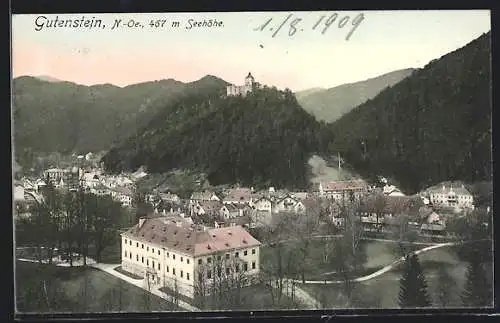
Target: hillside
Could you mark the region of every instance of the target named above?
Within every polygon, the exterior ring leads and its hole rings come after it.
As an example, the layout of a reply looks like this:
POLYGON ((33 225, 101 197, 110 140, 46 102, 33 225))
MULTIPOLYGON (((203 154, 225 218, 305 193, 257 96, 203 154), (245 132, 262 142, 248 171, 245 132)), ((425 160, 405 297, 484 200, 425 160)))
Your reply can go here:
POLYGON ((302 107, 307 111, 315 116, 319 120, 323 120, 327 122, 333 122, 357 106, 374 97, 384 89, 397 83, 411 74, 415 69, 405 69, 395 71, 373 78, 355 83, 345 84, 328 89, 314 89, 303 91, 297 93, 297 99, 302 107))
POLYGON ((319 123, 299 106, 293 94, 289 91, 281 92, 273 88, 264 88, 255 91, 246 97, 231 97, 225 98, 214 95, 192 95, 165 107, 137 137, 130 138, 126 143, 110 150, 102 160, 107 170, 117 172, 124 170, 133 170, 144 164, 150 173, 161 173, 176 169, 190 169, 206 173, 211 184, 215 185, 238 183, 256 187, 270 185, 278 187, 304 187, 308 185, 309 168, 307 162, 312 153, 324 148, 322 142, 327 143, 326 134, 322 136, 324 125, 319 123))
POLYGON ((32 152, 57 152, 66 153, 70 152, 85 153, 89 151, 97 151, 106 150, 135 133, 136 129, 143 127, 160 109, 173 100, 199 92, 217 92, 225 90, 226 82, 210 75, 194 82, 184 83, 171 79, 135 84, 121 88, 110 84, 87 86, 66 82, 47 82, 34 77, 24 76, 13 80, 13 101, 16 156, 21 164, 28 161, 32 152))
POLYGON ((303 98, 308 96, 314 93, 320 92, 326 90, 324 88, 316 87, 314 88, 312 88, 300 91, 294 93, 296 97, 299 101, 303 98))
POLYGON ((431 62, 426 66, 394 86, 383 91, 373 99, 361 105, 332 124, 332 128, 335 135, 331 146, 338 150, 353 167, 367 175, 381 174, 387 177, 394 177, 400 184, 402 189, 414 192, 424 187, 446 180, 462 180, 466 181, 491 180, 491 112, 490 32, 463 47, 431 62))

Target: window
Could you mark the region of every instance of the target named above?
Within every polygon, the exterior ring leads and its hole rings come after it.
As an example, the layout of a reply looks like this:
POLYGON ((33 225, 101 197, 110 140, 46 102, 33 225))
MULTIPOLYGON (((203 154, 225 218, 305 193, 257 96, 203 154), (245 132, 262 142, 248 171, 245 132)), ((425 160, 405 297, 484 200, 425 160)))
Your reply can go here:
POLYGON ((149 259, 147 259, 146 262, 147 266, 149 266, 149 259))
POLYGON ((147 246, 147 251, 149 251, 149 246, 147 246))
POLYGON ((132 259, 132 253, 129 253, 129 258, 132 259))
POLYGON ((253 250, 252 248, 252 254, 255 254, 256 253, 254 248, 253 250))
POLYGON ((169 268, 170 267, 166 266, 166 272, 169 272, 169 268))
POLYGON ((138 241, 136 244, 136 247, 139 247, 138 241))
POLYGON ((143 264, 144 262, 144 257, 141 257, 141 260, 143 264))
POLYGON ((187 264, 191 263, 190 262, 190 260, 188 259, 186 259, 187 264))
POLYGON ((127 243, 127 239, 124 239, 125 245, 127 243))
POLYGON ((226 259, 229 259, 229 254, 226 254, 226 259))
POLYGON ((169 252, 167 252, 167 258, 169 258, 169 252))
POLYGON ((244 265, 243 269, 245 270, 243 271, 247 271, 248 269, 248 263, 245 262, 244 265))
POLYGON ((239 252, 236 252, 235 255, 236 258, 240 257, 239 256, 239 252))
POLYGON ((152 253, 154 253, 154 248, 152 248, 152 253))
POLYGON ((219 254, 217 257, 217 260, 221 260, 221 256, 219 254))
POLYGON ((160 250, 158 250, 158 255, 160 255, 160 250))
POLYGON ((153 260, 152 262, 152 268, 156 267, 155 266, 155 262, 153 260))
POLYGON ((175 272, 175 268, 172 268, 172 274, 175 275, 176 275, 175 272))
POLYGON ((207 259, 207 263, 211 263, 211 257, 208 257, 207 259))
POLYGON ((172 254, 172 257, 175 261, 175 254, 172 254))
POLYGON ((190 280, 190 276, 189 273, 186 273, 186 279, 189 280, 190 280))
POLYGON ((158 270, 160 270, 160 264, 159 262, 157 268, 158 266, 158 270))
POLYGON ((252 269, 255 269, 256 268, 256 264, 254 260, 252 263, 252 269))
POLYGON ((129 241, 129 245, 131 246, 132 245, 132 241, 130 239, 129 241))
POLYGON ((183 257, 181 255, 180 260, 182 263, 183 261, 183 257))
POLYGON ((230 274, 230 269, 228 268, 226 268, 226 274, 230 274))
POLYGON ((180 277, 183 278, 183 270, 181 270, 180 273, 180 277))
POLYGON ((244 251, 244 256, 247 256, 247 250, 244 251))
POLYGON ((140 256, 136 255, 136 261, 139 261, 139 257, 140 256))
POLYGON ((207 274, 207 278, 210 279, 211 279, 211 271, 208 271, 207 274))
POLYGON ((236 272, 239 272, 239 266, 240 265, 236 264, 235 269, 236 272))
POLYGON ((141 248, 144 249, 144 244, 141 244, 141 248))
POLYGON ((198 262, 199 265, 203 264, 202 263, 202 259, 199 259, 198 262))

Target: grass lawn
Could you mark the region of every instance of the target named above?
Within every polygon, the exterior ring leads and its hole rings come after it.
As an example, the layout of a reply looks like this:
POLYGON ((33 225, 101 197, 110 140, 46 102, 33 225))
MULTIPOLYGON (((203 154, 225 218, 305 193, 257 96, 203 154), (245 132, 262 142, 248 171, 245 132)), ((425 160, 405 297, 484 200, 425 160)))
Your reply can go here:
MULTIPOLYGON (((428 286, 428 291, 436 307, 439 307, 436 296, 436 287, 438 286, 437 271, 439 267, 444 266, 456 283, 453 287, 448 307, 462 307, 460 297, 465 280, 465 276, 467 268, 467 264, 456 257, 451 247, 444 247, 429 251, 419 255, 419 259, 423 268, 426 278, 428 286)), ((401 277, 401 269, 396 269, 375 278, 364 282, 355 284, 353 306, 360 308, 398 308, 399 281, 401 277)), ((338 308, 343 306, 340 300, 342 285, 318 285, 306 284, 300 286, 318 300, 327 298, 326 307, 331 308, 338 308)))
POLYGON ((180 310, 174 305, 154 295, 148 293, 137 287, 96 269, 78 267, 68 268, 22 262, 17 261, 16 266, 16 297, 17 311, 25 313, 36 312, 112 312, 171 311, 180 310))
MULTIPOLYGON (((397 244, 393 242, 366 240, 360 242, 364 244, 366 252, 366 259, 363 270, 355 274, 360 276, 370 274, 395 261, 400 257, 396 252, 397 244)), ((324 261, 325 244, 324 240, 319 239, 310 241, 307 251, 307 258, 306 262, 308 265, 306 269, 305 280, 319 280, 333 278, 333 274, 327 274, 335 271, 334 266, 329 262, 324 261)), ((266 246, 261 249, 261 262, 263 265, 271 263, 275 265, 278 258, 276 252, 276 247, 266 246)), ((297 242, 288 242, 283 245, 282 250, 283 259, 286 259, 291 254, 293 258, 297 253, 297 242)), ((417 250, 426 247, 426 245, 413 245, 410 249, 417 250)), ((292 274, 293 277, 300 278, 298 274, 292 274)))
POLYGON ((195 305, 204 310, 215 310, 219 309, 223 310, 226 308, 230 310, 275 310, 298 309, 305 309, 305 307, 284 294, 278 302, 275 294, 274 301, 269 289, 263 284, 258 284, 256 285, 249 286, 241 289, 241 302, 235 304, 234 299, 225 305, 217 305, 214 297, 209 295, 204 297, 204 302, 198 298, 195 302, 195 305))

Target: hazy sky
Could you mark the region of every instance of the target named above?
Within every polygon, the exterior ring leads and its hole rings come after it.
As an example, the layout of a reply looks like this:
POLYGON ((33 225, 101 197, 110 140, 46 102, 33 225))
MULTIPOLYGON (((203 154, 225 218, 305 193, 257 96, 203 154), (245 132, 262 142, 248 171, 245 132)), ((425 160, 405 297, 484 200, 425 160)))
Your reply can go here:
MULTIPOLYGON (((198 79, 209 73, 240 85, 249 70, 260 83, 299 90, 314 87, 332 87, 340 84, 362 80, 399 69, 424 66, 428 62, 462 46, 490 30, 490 14, 488 10, 455 10, 446 11, 337 11, 338 17, 323 35, 324 22, 336 11, 314 12, 140 14, 84 14, 58 15, 59 19, 78 19, 82 17, 102 19, 105 28, 44 28, 40 31, 35 31, 37 15, 15 15, 12 20, 12 61, 14 77, 25 75, 45 75, 82 84, 112 83, 120 86, 147 81, 172 78, 185 82, 198 79), (197 20, 214 19, 223 22, 223 27, 185 29, 189 18, 197 20), (110 29, 116 18, 126 22, 133 19, 142 23, 145 28, 110 29), (151 28, 148 23, 153 19, 166 19, 166 28, 151 28), (347 41, 345 38, 354 26, 352 22, 361 12, 365 16, 347 41), (295 18, 301 18, 295 35, 289 36, 289 23, 295 18), (272 34, 290 13, 294 14, 274 38, 272 34), (269 19, 273 18, 264 31, 254 31, 269 19), (326 16, 315 30, 311 28, 322 15, 326 16), (171 28, 172 21, 180 21, 180 27, 171 28), (344 27, 339 29, 339 23, 346 14, 350 19, 343 19, 344 27)), ((45 15, 50 21, 57 15, 45 15)))

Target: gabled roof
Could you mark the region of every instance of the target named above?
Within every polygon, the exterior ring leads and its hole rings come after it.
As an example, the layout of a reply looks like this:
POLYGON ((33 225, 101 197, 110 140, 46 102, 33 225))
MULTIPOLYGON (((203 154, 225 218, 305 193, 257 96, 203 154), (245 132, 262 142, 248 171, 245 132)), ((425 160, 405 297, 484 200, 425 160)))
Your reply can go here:
POLYGON ((162 217, 146 219, 141 228, 138 224, 121 235, 144 242, 149 243, 185 254, 193 256, 199 256, 222 252, 240 248, 259 246, 260 242, 253 237, 240 226, 204 230, 202 227, 191 224, 185 221, 178 221, 162 217))
POLYGON ((354 180, 350 181, 334 181, 322 184, 323 191, 338 191, 355 190, 359 190, 366 189, 367 187, 366 183, 364 181, 360 180, 354 180))
POLYGON ((249 202, 252 198, 252 193, 251 189, 245 188, 236 188, 231 190, 230 190, 227 195, 224 199, 224 201, 229 202, 249 202))
POLYGON ((194 192, 191 196, 191 200, 205 201, 209 201, 214 195, 217 196, 213 191, 205 191, 203 192, 194 192))
POLYGON ((219 201, 200 201, 196 204, 199 205, 206 213, 219 212, 221 208, 224 205, 219 201))

